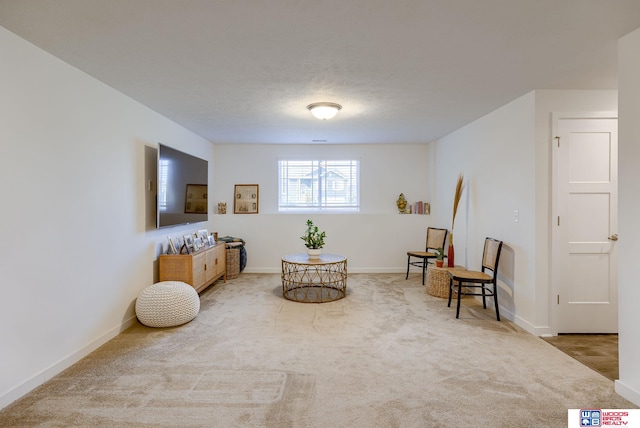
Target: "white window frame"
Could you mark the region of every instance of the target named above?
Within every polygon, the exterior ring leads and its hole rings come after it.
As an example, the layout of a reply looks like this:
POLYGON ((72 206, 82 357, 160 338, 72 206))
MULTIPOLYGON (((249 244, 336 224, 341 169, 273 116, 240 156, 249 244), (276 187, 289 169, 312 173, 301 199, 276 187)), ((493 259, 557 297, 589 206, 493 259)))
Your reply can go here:
POLYGON ((328 159, 308 158, 306 159, 278 159, 278 212, 325 212, 329 213, 344 212, 360 212, 360 159, 328 159), (335 180, 343 180, 337 184, 335 180))

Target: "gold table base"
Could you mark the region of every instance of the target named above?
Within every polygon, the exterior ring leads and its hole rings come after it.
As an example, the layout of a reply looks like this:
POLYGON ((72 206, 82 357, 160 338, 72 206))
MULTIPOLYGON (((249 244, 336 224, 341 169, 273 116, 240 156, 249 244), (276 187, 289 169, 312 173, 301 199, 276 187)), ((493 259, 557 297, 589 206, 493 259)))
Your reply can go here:
POLYGON ((300 253, 282 256, 282 277, 283 297, 289 300, 306 303, 320 303, 329 302, 341 299, 346 296, 347 274, 347 259, 343 256, 331 254, 322 254, 316 259, 309 258, 307 254, 300 253))

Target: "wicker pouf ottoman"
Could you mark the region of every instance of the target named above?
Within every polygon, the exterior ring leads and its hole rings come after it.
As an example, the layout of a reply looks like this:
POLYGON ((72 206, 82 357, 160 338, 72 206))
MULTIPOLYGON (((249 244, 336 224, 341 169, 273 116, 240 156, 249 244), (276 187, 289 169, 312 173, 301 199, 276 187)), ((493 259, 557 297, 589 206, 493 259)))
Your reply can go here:
POLYGON ((429 265, 427 272, 427 281, 426 292, 433 296, 443 298, 448 298, 450 280, 449 271, 453 269, 467 270, 464 267, 455 265, 455 268, 442 267, 438 267, 434 265, 429 265))
POLYGON ((145 288, 137 298, 135 306, 137 319, 143 324, 150 327, 169 327, 176 326, 187 323, 195 318, 199 312, 200 306, 199 296, 193 287, 183 282, 177 281, 164 281, 152 285, 145 288))

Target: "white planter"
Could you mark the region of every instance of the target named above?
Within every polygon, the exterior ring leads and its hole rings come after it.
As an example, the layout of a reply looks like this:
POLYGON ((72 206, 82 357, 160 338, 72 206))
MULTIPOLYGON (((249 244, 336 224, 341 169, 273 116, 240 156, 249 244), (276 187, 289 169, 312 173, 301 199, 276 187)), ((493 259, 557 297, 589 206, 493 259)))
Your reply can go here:
POLYGON ((317 259, 320 257, 322 250, 320 249, 307 249, 307 253, 309 258, 312 259, 317 259))

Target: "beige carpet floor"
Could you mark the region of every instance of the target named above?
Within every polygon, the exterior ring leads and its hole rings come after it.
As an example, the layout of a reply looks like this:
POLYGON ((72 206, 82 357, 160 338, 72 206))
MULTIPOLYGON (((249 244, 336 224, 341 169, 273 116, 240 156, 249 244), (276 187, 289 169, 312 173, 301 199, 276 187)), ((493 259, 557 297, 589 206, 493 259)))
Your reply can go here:
POLYGON ((346 299, 324 304, 295 303, 281 298, 280 275, 242 274, 234 281, 218 282, 201 295, 201 312, 195 320, 177 328, 153 329, 137 324, 69 369, 0 412, 0 426, 7 427, 280 427, 447 427, 470 426, 513 427, 567 427, 567 408, 637 408, 614 392, 613 382, 506 320, 496 322, 493 311, 486 311, 467 297, 459 320, 455 320, 455 309, 446 307, 446 300, 426 295, 418 273, 405 282, 403 274, 350 274, 346 299))

